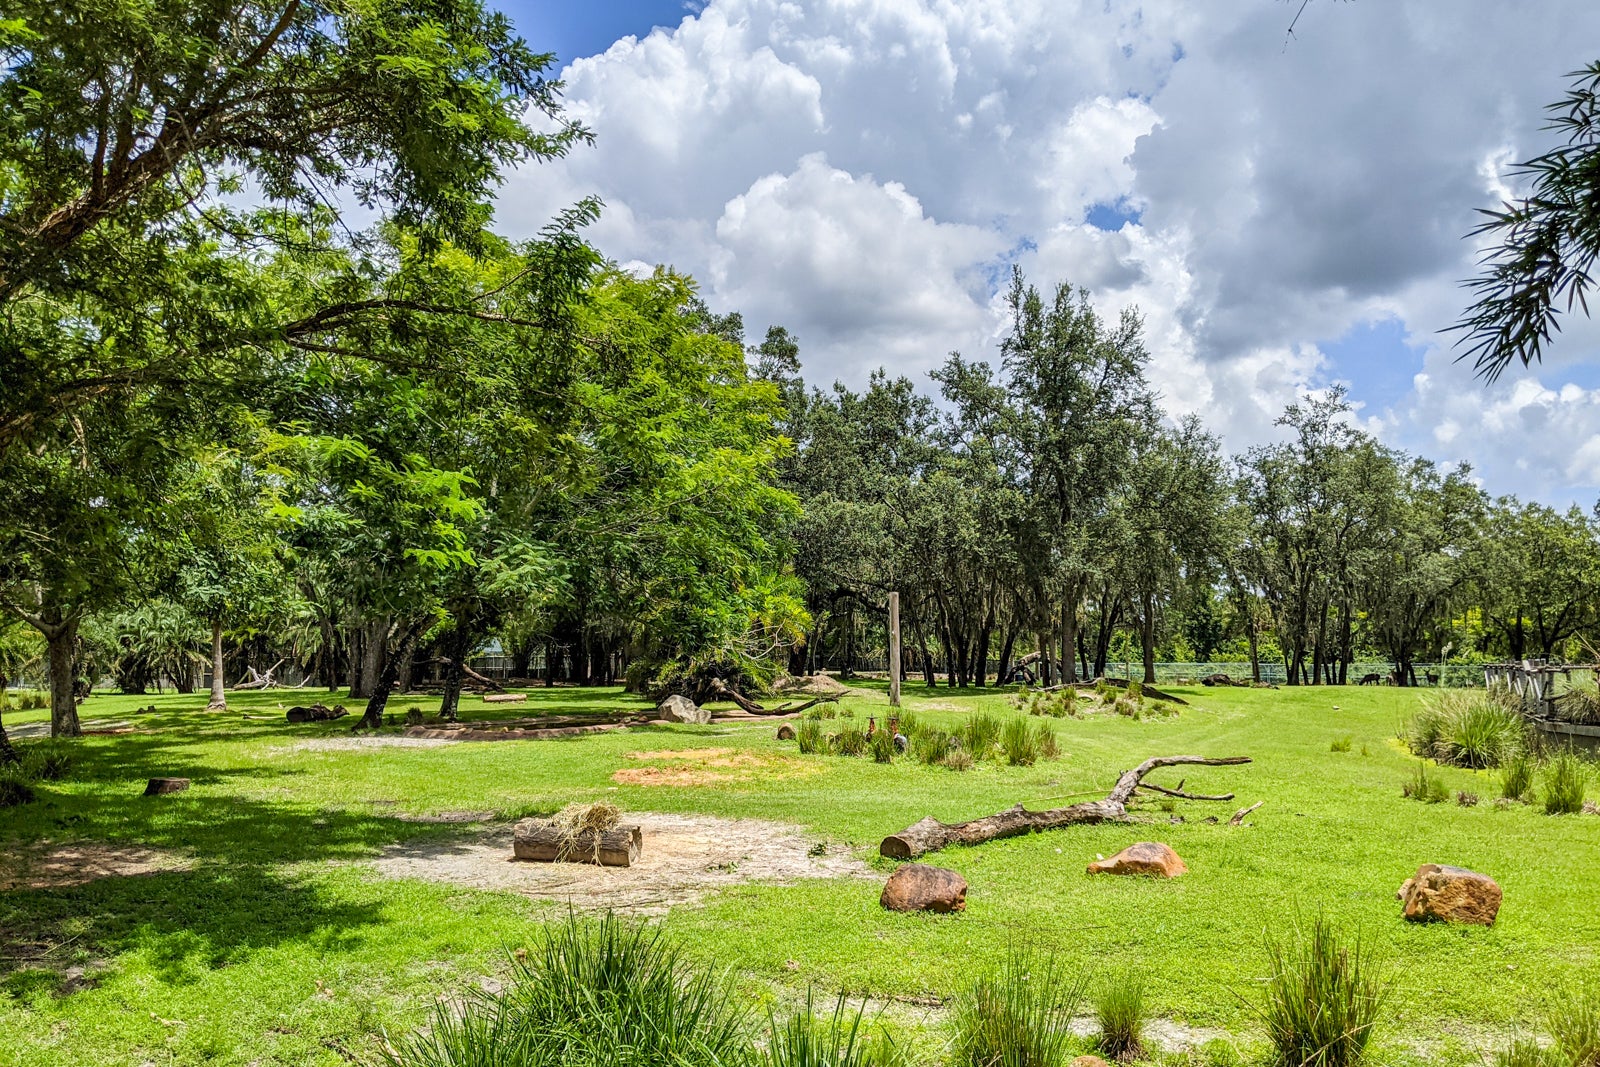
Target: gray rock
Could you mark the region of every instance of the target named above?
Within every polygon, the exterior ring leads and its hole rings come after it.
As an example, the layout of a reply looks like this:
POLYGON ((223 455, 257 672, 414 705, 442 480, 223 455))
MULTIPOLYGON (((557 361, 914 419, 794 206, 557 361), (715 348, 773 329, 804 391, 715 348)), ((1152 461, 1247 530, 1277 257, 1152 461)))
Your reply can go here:
POLYGON ((710 710, 697 706, 685 696, 673 694, 664 699, 658 707, 660 717, 671 722, 691 724, 704 724, 710 722, 711 716, 710 710))

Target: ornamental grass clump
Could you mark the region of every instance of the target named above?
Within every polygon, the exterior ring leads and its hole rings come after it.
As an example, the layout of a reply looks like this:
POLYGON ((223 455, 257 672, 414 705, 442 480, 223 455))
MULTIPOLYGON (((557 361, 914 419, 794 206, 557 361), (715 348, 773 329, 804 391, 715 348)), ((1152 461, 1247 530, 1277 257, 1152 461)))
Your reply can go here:
POLYGON ((1508 801, 1527 802, 1533 791, 1537 764, 1531 754, 1522 753, 1505 762, 1500 769, 1500 796, 1508 801))
POLYGON ((1000 741, 1000 746, 1008 764, 1015 766, 1032 766, 1039 758, 1037 737, 1026 718, 1017 717, 1007 720, 1003 728, 1000 741))
POLYGON ((823 749, 823 735, 821 723, 816 719, 807 718, 802 720, 797 729, 796 736, 799 752, 803 754, 815 754, 823 749))
POLYGON ((968 717, 959 729, 957 735, 962 746, 974 760, 982 760, 990 754, 1001 739, 1002 727, 1000 720, 984 712, 978 712, 968 717))
POLYGON ((958 1003, 955 1014, 952 1062, 960 1067, 1055 1067, 1068 1061, 1067 1053, 1072 1037, 1069 1024, 1084 993, 1084 979, 1065 975, 1052 958, 1012 952, 997 969, 978 978, 958 1003))
POLYGON ((860 756, 866 753, 868 745, 868 740, 865 732, 853 725, 846 725, 837 733, 831 736, 832 747, 838 754, 848 756, 860 756))
POLYGON ((944 731, 931 728, 925 728, 910 736, 910 753, 916 761, 925 765, 940 764, 951 751, 951 735, 944 731))
POLYGON ((1545 766, 1543 776, 1543 801, 1545 814, 1575 814, 1582 811, 1586 789, 1587 769, 1583 761, 1569 749, 1558 752, 1545 766))
POLYGON ((26 779, 16 771, 0 772, 0 809, 19 806, 33 802, 36 798, 36 794, 26 779))
POLYGON ((1564 1057, 1558 1049, 1542 1046, 1535 1040, 1527 1038, 1516 1039, 1510 1046, 1494 1055, 1494 1067, 1572 1067, 1571 1061, 1564 1057))
POLYGON ((1449 798, 1451 792, 1441 778, 1429 776, 1426 763, 1418 763, 1414 776, 1403 784, 1401 793, 1404 797, 1432 804, 1441 803, 1449 798))
POLYGON ((880 729, 873 733, 868 743, 868 747, 875 762, 885 764, 892 763, 897 750, 894 740, 894 736, 886 729, 880 729))
POLYGON ((1273 1063, 1278 1067, 1352 1067, 1362 1062, 1387 995, 1387 987, 1364 954, 1359 941, 1348 942, 1325 917, 1318 917, 1308 930, 1299 931, 1292 941, 1269 940, 1267 947, 1272 967, 1264 1004, 1259 1010, 1274 1050, 1273 1063))
POLYGON ((713 971, 690 968, 656 931, 609 916, 595 922, 572 918, 546 932, 540 945, 512 964, 512 974, 501 993, 470 992, 461 1001, 442 1001, 434 1010, 429 1029, 385 1049, 389 1062, 397 1067, 552 1067, 559 1065, 671 1064, 675 1067, 718 1067, 746 1063, 751 1058, 747 1022, 726 985, 713 971))
POLYGON ((1060 753, 1058 740, 1054 731, 1047 722, 1039 722, 1034 725, 1034 741, 1039 759, 1052 760, 1058 758, 1060 753))
POLYGON ((1600 994, 1590 991, 1583 993, 1569 993, 1547 1014, 1546 1025, 1553 1042, 1554 1047, 1571 1067, 1600 1067, 1600 994))
POLYGON ((1147 1018, 1144 981, 1140 975, 1130 969, 1111 975, 1104 981, 1096 995, 1094 1005, 1098 1029, 1097 1048, 1107 1057, 1120 1063, 1129 1063, 1144 1056, 1143 1033, 1147 1018))
POLYGON ((754 1060, 757 1067, 898 1067, 905 1062, 903 1055, 882 1030, 869 1037, 862 1029, 863 1009, 858 1009, 852 1017, 847 1011, 845 997, 840 995, 830 1018, 820 1018, 814 1013, 812 994, 808 991, 804 1009, 781 1022, 774 1017, 770 1022, 770 1041, 754 1060))
POLYGON ((63 746, 50 741, 27 746, 21 751, 20 773, 23 778, 33 781, 57 781, 67 777, 73 765, 73 755, 63 746))
POLYGON ((1527 725, 1517 706, 1506 698, 1493 693, 1464 690, 1442 690, 1429 695, 1424 706, 1414 717, 1406 738, 1409 749, 1417 756, 1434 759, 1440 763, 1476 769, 1497 767, 1527 750, 1527 725))

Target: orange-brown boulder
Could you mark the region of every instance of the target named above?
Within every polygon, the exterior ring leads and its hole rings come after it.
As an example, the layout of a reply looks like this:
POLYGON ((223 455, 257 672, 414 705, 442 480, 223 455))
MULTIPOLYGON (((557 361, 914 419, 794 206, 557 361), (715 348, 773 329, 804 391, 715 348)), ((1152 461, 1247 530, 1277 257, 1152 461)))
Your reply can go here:
POLYGON ((1188 870, 1180 857, 1166 844, 1151 842, 1139 842, 1128 847, 1110 858, 1096 861, 1088 865, 1088 873, 1106 873, 1124 875, 1141 875, 1165 878, 1178 877, 1188 870))
POLYGON ((1494 925, 1502 899, 1502 888, 1490 877, 1464 868, 1434 864, 1423 864, 1414 877, 1405 882, 1396 895, 1403 902, 1405 919, 1418 922, 1440 921, 1484 925, 1494 925))
POLYGON ((1071 1067, 1109 1067, 1106 1061, 1099 1057, 1094 1055, 1083 1055, 1074 1059, 1071 1064, 1071 1067))
POLYGON ((938 913, 950 913, 964 910, 968 882, 956 872, 923 864, 911 863, 898 868, 888 880, 881 894, 880 903, 886 909, 896 911, 930 911, 938 913))

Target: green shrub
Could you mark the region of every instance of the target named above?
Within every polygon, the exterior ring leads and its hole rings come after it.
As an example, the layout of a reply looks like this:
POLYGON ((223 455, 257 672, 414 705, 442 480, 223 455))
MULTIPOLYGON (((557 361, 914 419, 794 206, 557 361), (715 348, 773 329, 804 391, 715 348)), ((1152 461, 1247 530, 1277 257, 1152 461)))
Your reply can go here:
POLYGON ((1113 686, 1103 677, 1096 681, 1094 688, 1094 692, 1103 700, 1108 702, 1114 699, 1117 695, 1117 689, 1113 686))
POLYGON ((801 721, 797 729, 796 737, 799 751, 803 754, 812 754, 821 750, 823 745, 823 737, 821 723, 815 719, 806 718, 801 721))
POLYGON ((68 749, 53 742, 46 742, 25 747, 21 751, 20 776, 32 781, 57 781, 69 776, 73 763, 73 755, 68 749))
POLYGON ((910 736, 910 753, 915 760, 927 766, 941 763, 951 750, 951 735, 941 730, 926 728, 910 736))
POLYGON ((1575 753, 1569 749, 1557 753, 1545 766, 1543 777, 1543 801, 1546 814, 1575 814, 1582 811, 1586 788, 1587 768, 1575 753))
POLYGON ((845 999, 841 994, 830 1019, 819 1019, 814 1013, 812 995, 808 990, 805 1008, 781 1023, 775 1018, 770 1022, 770 1040, 755 1061, 760 1067, 899 1067, 905 1060, 885 1033, 880 1030, 874 1040, 867 1040, 861 1031, 863 1010, 859 1008, 852 1019, 847 1013, 845 999))
POLYGON ((959 729, 958 736, 963 747, 975 761, 983 759, 992 752, 1001 737, 1002 727, 1000 720, 984 712, 978 712, 968 717, 959 729))
POLYGON ((979 978, 957 1004, 954 1021, 953 1062, 960 1067, 1054 1067, 1067 1061, 1067 1049, 1071 1040, 1070 1021, 1085 991, 1082 978, 1069 979, 1050 957, 1038 957, 1012 952, 998 969, 979 978))
POLYGON ((1546 1024, 1555 1047, 1572 1067, 1600 1067, 1600 997, 1591 991, 1585 994, 1567 994, 1547 1015, 1546 1024))
POLYGON ((1450 795, 1449 789, 1440 778, 1429 776, 1426 763, 1419 763, 1416 768, 1416 774, 1402 785, 1402 793, 1404 797, 1427 803, 1440 803, 1448 799, 1450 795))
POLYGON ((1335 739, 1330 743, 1330 752, 1337 753, 1346 753, 1351 751, 1352 747, 1352 738, 1347 736, 1335 739))
POLYGON ((897 729, 899 733, 909 739, 923 728, 920 720, 913 711, 902 711, 897 717, 897 729))
POLYGON ((1424 706, 1414 717, 1406 740, 1413 754, 1445 764, 1477 769, 1498 767, 1527 749, 1527 724, 1516 706, 1493 694, 1468 690, 1441 690, 1428 695, 1424 706))
POLYGON ((837 717, 839 712, 832 704, 816 706, 805 711, 802 715, 802 720, 831 720, 837 717))
POLYGON ((945 767, 959 772, 971 770, 975 763, 971 754, 964 749, 958 747, 950 750, 941 762, 945 767))
POLYGON ((1001 735, 1000 746, 1008 764, 1015 766, 1030 766, 1037 762, 1039 755, 1036 736, 1027 718, 1016 717, 1006 720, 1001 735))
POLYGON ((0 772, 0 808, 15 807, 35 801, 35 794, 28 782, 21 774, 15 771, 0 772))
POLYGON ((831 736, 832 748, 841 755, 850 756, 860 756, 866 753, 868 746, 868 740, 865 732, 852 725, 846 725, 837 733, 831 736))
POLYGON ((1500 772, 1500 797, 1515 801, 1527 801, 1533 789, 1536 769, 1536 763, 1529 753, 1521 753, 1503 763, 1500 772))
POLYGON ((1136 702, 1142 702, 1144 698, 1144 692, 1143 683, 1139 681, 1129 681, 1126 688, 1126 692, 1129 698, 1136 702))
POLYGON ((1143 1057, 1143 1032, 1146 1021, 1145 988, 1143 979, 1131 969, 1110 976, 1103 982, 1095 998, 1095 1013, 1099 1031, 1098 1048, 1106 1057, 1125 1063, 1143 1057))
POLYGON ((1117 715, 1132 718, 1136 720, 1140 719, 1142 710, 1138 703, 1125 697, 1118 697, 1112 704, 1113 709, 1117 715))
POLYGON ((1267 946, 1272 969, 1261 1014, 1275 1052, 1274 1063, 1282 1067, 1351 1067, 1362 1062, 1388 991, 1365 957, 1358 941, 1348 944, 1326 918, 1318 917, 1307 931, 1299 931, 1293 942, 1269 941, 1267 946))
POLYGON ((874 762, 886 764, 891 763, 897 751, 893 736, 888 729, 879 729, 873 733, 870 739, 869 746, 874 762))
POLYGON ((407 726, 419 726, 423 724, 425 718, 424 713, 420 707, 414 705, 407 708, 405 714, 405 722, 407 726))
POLYGON ((748 1026, 724 983, 710 971, 690 969, 656 931, 609 916, 593 922, 571 918, 547 933, 526 960, 514 960, 511 978, 499 994, 471 993, 462 1004, 442 1001, 434 1010, 429 1030, 397 1043, 386 1055, 396 1067, 555 1067, 566 1064, 617 1064, 619 1050, 627 1050, 627 1063, 714 1067, 748 1061, 748 1026))

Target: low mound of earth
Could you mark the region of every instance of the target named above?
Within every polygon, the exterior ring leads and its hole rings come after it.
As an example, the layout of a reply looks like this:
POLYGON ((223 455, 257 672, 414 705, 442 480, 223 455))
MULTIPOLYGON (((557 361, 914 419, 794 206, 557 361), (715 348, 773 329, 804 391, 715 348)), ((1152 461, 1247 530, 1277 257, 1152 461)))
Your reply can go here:
POLYGON ((774 692, 786 695, 800 694, 818 697, 832 697, 841 696, 851 691, 849 687, 834 677, 824 674, 817 674, 808 676, 785 676, 776 681, 773 686, 774 692))
POLYGON ((876 877, 867 866, 836 845, 822 848, 799 827, 759 820, 653 813, 627 813, 623 821, 641 826, 644 844, 638 860, 626 869, 575 863, 524 862, 512 860, 513 829, 506 825, 474 837, 432 838, 389 848, 374 864, 380 876, 391 878, 410 878, 480 889, 509 891, 586 910, 610 910, 659 915, 673 906, 696 903, 708 892, 747 882, 786 883, 805 878, 876 877))

